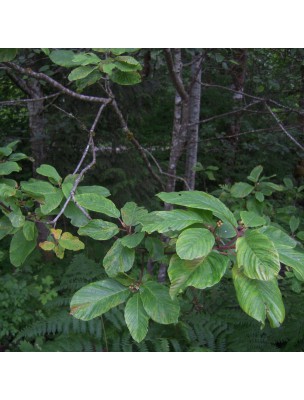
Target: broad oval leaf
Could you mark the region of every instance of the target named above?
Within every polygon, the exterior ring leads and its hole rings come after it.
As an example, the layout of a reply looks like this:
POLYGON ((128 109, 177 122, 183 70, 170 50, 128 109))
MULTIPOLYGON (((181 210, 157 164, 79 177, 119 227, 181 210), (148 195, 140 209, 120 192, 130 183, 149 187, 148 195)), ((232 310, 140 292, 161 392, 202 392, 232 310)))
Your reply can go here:
POLYGON ((250 173, 250 175, 246 178, 249 180, 255 183, 258 182, 261 172, 262 174, 263 168, 260 164, 259 166, 256 166, 250 173))
POLYGON ((137 84, 141 82, 141 75, 136 71, 125 72, 120 70, 114 70, 110 75, 109 73, 109 78, 114 82, 119 84, 120 85, 133 85, 137 84))
POLYGON ((97 317, 101 315, 120 304, 126 301, 130 294, 130 290, 116 281, 111 279, 106 279, 106 280, 95 282, 85 286, 76 292, 73 297, 70 304, 71 310, 71 314, 76 318, 87 321, 97 317))
POLYGON ((237 198, 243 198, 250 194, 254 189, 254 186, 244 182, 237 182, 239 183, 235 183, 231 188, 231 196, 237 198))
POLYGON ((279 255, 272 241, 265 235, 256 230, 251 231, 247 231, 244 236, 237 239, 236 246, 238 267, 244 267, 244 272, 250 279, 269 280, 277 276, 280 270, 279 255))
POLYGON ((84 243, 80 241, 78 237, 74 236, 70 233, 68 232, 66 232, 62 234, 59 240, 59 243, 61 247, 68 250, 77 251, 84 249, 84 243))
POLYGON ((116 224, 98 219, 94 219, 85 225, 79 228, 78 233, 79 235, 88 236, 96 240, 107 240, 119 233, 119 229, 116 224))
POLYGON ((264 325, 266 316, 270 322, 271 327, 279 327, 285 317, 285 310, 278 284, 276 278, 268 281, 263 281, 247 278, 237 267, 233 267, 233 280, 238 301, 244 312, 264 325))
POLYGON ((213 214, 222 220, 230 223, 235 227, 237 227, 237 222, 234 216, 230 210, 218 199, 211 195, 203 192, 197 191, 184 191, 180 192, 172 192, 170 193, 164 192, 157 194, 160 199, 167 203, 184 206, 192 208, 212 211, 213 214))
POLYGON ((74 203, 70 201, 64 211, 64 215, 71 220, 72 225, 77 227, 81 227, 85 225, 90 221, 83 213, 74 203))
POLYGON ((120 213, 112 201, 98 194, 90 193, 86 193, 82 194, 79 194, 75 196, 75 201, 83 207, 89 210, 102 213, 111 217, 118 218, 120 217, 120 213))
POLYGON ((25 221, 24 225, 23 226, 23 233, 25 238, 29 241, 34 240, 34 239, 37 235, 37 229, 35 223, 31 221, 25 221))
POLYGON ((281 246, 278 250, 280 261, 286 265, 292 268, 298 274, 297 277, 303 281, 304 281, 304 253, 302 249, 298 248, 292 248, 285 246, 286 247, 281 246))
POLYGON ((41 175, 48 177, 52 183, 59 184, 61 183, 62 179, 55 168, 53 166, 45 164, 43 164, 35 171, 41 175))
POLYGON ((79 80, 85 78, 98 67, 94 66, 90 66, 86 65, 88 66, 80 66, 76 68, 68 75, 68 79, 71 81, 79 80))
POLYGON ((203 257, 210 253, 212 249, 215 242, 215 239, 213 235, 209 230, 201 228, 190 228, 183 231, 179 236, 176 243, 176 251, 178 255, 181 259, 188 260, 192 260, 198 258, 203 257))
POLYGON ((7 62, 11 61, 16 57, 18 50, 17 48, 4 48, 0 49, 0 62, 7 62))
POLYGON ((71 50, 55 50, 51 52, 49 56, 52 62, 58 65, 65 67, 74 67, 78 65, 78 64, 73 61, 74 58, 76 54, 71 50))
POLYGON ((174 298, 177 294, 188 286, 192 286, 198 289, 202 289, 213 286, 219 282, 225 273, 226 270, 229 263, 228 257, 212 252, 202 259, 189 261, 180 259, 177 255, 173 255, 170 261, 168 273, 171 282, 170 291, 171 298, 174 298))
POLYGON ((132 337, 135 341, 139 343, 146 337, 148 330, 149 317, 146 312, 143 306, 141 298, 139 293, 135 293, 128 301, 126 304, 124 315, 126 323, 132 337))
POLYGON ((140 243, 143 239, 145 235, 144 232, 139 232, 137 233, 133 233, 132 235, 128 235, 124 236, 121 240, 121 244, 126 247, 130 248, 134 248, 140 244, 140 243))
POLYGON ((260 232, 267 236, 274 244, 276 248, 276 249, 280 249, 282 247, 288 247, 292 248, 296 246, 296 241, 291 237, 280 229, 273 226, 266 226, 261 228, 260 227, 259 232, 260 232))
POLYGON ((179 301, 171 299, 168 288, 156 282, 152 281, 148 281, 140 287, 140 294, 143 304, 145 310, 151 319, 161 324, 166 324, 177 323, 180 310, 179 301))
POLYGON ((35 236, 33 240, 32 241, 28 241, 24 235, 22 229, 21 229, 15 233, 11 241, 9 254, 10 252, 10 260, 12 264, 16 267, 18 267, 22 265, 28 256, 32 253, 36 246, 37 233, 35 236))
POLYGON ((173 210, 171 211, 158 211, 154 213, 155 217, 153 221, 149 220, 146 222, 142 218, 143 231, 151 233, 156 231, 160 233, 177 230, 181 230, 187 227, 197 223, 204 223, 205 221, 203 217, 194 211, 184 210, 173 210))
POLYGON ((250 211, 241 211, 240 214, 241 218, 243 222, 246 227, 257 227, 265 224, 266 222, 266 220, 265 219, 254 212, 250 211))
POLYGON ((121 210, 121 214, 123 222, 128 226, 134 226, 138 224, 141 218, 142 218, 149 213, 148 212, 145 208, 137 206, 137 204, 133 202, 127 202, 123 207, 121 210))
POLYGON ((129 271, 132 267, 135 259, 135 254, 134 249, 130 249, 122 245, 120 239, 117 239, 113 245, 107 253, 103 260, 103 265, 105 269, 107 274, 111 277, 115 276, 120 272, 125 272, 129 271))
POLYGON ((21 171, 22 168, 15 162, 11 161, 7 161, 7 162, 0 163, 0 175, 8 175, 12 173, 13 172, 17 172, 21 171))

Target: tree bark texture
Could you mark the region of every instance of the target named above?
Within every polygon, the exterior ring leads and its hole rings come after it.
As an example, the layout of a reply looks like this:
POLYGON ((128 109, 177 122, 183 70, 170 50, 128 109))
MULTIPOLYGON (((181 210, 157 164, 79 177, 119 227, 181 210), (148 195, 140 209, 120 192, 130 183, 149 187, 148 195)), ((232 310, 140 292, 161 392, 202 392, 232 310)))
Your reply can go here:
POLYGON ((189 123, 187 136, 186 157, 185 178, 191 190, 195 190, 195 179, 196 173, 194 169, 197 163, 197 157, 199 134, 200 107, 201 105, 201 80, 202 66, 201 57, 196 56, 191 68, 191 81, 194 82, 191 89, 189 97, 189 123))

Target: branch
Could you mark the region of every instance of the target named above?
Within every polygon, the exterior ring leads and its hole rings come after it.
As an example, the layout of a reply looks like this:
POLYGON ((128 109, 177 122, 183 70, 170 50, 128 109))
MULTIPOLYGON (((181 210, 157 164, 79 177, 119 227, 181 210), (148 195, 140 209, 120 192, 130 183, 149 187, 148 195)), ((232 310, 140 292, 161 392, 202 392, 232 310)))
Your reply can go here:
POLYGON ((184 87, 183 83, 177 73, 175 69, 174 63, 171 51, 170 49, 164 49, 164 52, 168 68, 169 73, 171 77, 173 83, 177 91, 180 96, 184 101, 188 101, 189 96, 187 92, 184 87))
POLYGON ((256 96, 251 95, 242 91, 235 90, 221 85, 213 84, 201 83, 202 87, 217 88, 224 90, 229 91, 233 93, 240 94, 246 97, 254 99, 261 102, 266 102, 274 104, 279 107, 302 116, 303 116, 303 112, 293 108, 291 108, 280 103, 274 100, 256 96))
POLYGON ((100 118, 102 112, 106 105, 107 104, 102 104, 96 116, 91 128, 89 132, 89 141, 75 170, 72 175, 76 175, 76 174, 82 165, 90 147, 92 151, 92 160, 87 166, 82 169, 77 178, 72 188, 68 197, 60 211, 56 217, 51 221, 47 224, 55 225, 65 210, 71 199, 75 204, 82 212, 88 219, 92 219, 85 209, 76 202, 75 195, 76 190, 84 175, 96 162, 96 157, 95 146, 93 138, 97 124, 100 118))
POLYGON ((9 100, 0 102, 0 107, 3 106, 24 106, 24 103, 30 103, 38 101, 49 100, 47 99, 53 98, 61 94, 61 92, 58 92, 51 95, 46 96, 38 98, 28 99, 9 100))
POLYGON ((21 67, 16 64, 9 62, 2 63, 2 64, 18 72, 44 81, 48 83, 52 86, 58 89, 64 93, 74 98, 85 101, 90 102, 94 102, 107 104, 111 102, 112 99, 99 97, 84 95, 77 93, 67 88, 58 82, 47 75, 43 73, 38 73, 33 71, 29 68, 25 68, 21 67))
POLYGON ((233 111, 228 112, 211 117, 205 119, 194 123, 188 124, 188 126, 192 126, 194 125, 206 123, 211 121, 215 119, 221 118, 227 116, 239 113, 240 112, 245 111, 249 108, 257 104, 261 103, 261 101, 255 101, 243 107, 233 111))
POLYGON ((146 149, 144 148, 142 149, 151 157, 158 169, 160 173, 160 174, 177 179, 183 181, 185 185, 187 188, 187 190, 191 190, 186 179, 180 176, 175 175, 164 172, 154 156, 146 149))
POLYGON ((269 112, 273 117, 282 131, 286 134, 289 139, 293 141, 296 145, 297 146, 303 151, 304 151, 304 146, 301 145, 286 129, 283 125, 282 123, 277 116, 271 109, 267 103, 265 103, 265 105, 269 112))
POLYGON ((121 127, 123 131, 127 136, 128 140, 130 140, 134 145, 137 149, 146 165, 149 171, 154 178, 160 184, 163 189, 165 188, 164 184, 160 178, 154 171, 149 161, 145 152, 145 150, 134 136, 134 135, 129 129, 126 120, 125 120, 121 111, 118 106, 111 89, 108 89, 110 95, 112 99, 111 105, 113 108, 119 120, 121 127))

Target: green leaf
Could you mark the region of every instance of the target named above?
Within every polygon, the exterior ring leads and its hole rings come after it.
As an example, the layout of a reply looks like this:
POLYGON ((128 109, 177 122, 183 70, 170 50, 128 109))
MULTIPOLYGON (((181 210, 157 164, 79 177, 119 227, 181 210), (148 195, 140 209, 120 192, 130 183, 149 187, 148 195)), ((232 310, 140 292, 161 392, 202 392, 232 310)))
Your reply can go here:
POLYGON ((119 229, 116 224, 98 219, 94 219, 89 222, 78 230, 78 235, 88 236, 96 240, 108 240, 114 236, 119 233, 119 229))
POLYGON ((152 281, 148 281, 140 287, 140 294, 143 305, 145 310, 151 319, 161 324, 166 324, 177 323, 180 310, 177 300, 172 300, 169 294, 168 288, 156 282, 152 281))
POLYGON ((41 211, 44 215, 48 214, 59 206, 63 198, 63 194, 61 190, 55 187, 48 182, 37 180, 32 180, 28 182, 21 182, 21 186, 24 191, 30 194, 35 198, 42 202, 41 207, 41 211), (43 200, 40 200, 42 196, 43 200))
POLYGON ((39 243, 39 247, 45 251, 50 251, 54 250, 56 246, 54 242, 46 241, 39 243))
POLYGON ((112 81, 120 85, 132 85, 137 84, 141 82, 141 77, 139 73, 135 71, 133 72, 126 72, 118 70, 114 70, 109 76, 112 81))
POLYGON ((5 216, 4 216, 0 218, 0 240, 2 239, 13 231, 13 227, 9 219, 5 216))
POLYGON ((272 241, 265 235, 256 230, 251 231, 247 231, 244 236, 237 239, 236 246, 238 267, 244 267, 244 272, 250 279, 270 280, 277 276, 280 270, 279 255, 272 241))
POLYGON ((15 188, 4 183, 0 183, 0 197, 5 198, 13 196, 17 195, 16 194, 16 190, 15 188))
POLYGON ((111 279, 107 279, 105 280, 96 282, 86 285, 75 293, 71 301, 71 314, 76 318, 87 321, 97 317, 103 314, 127 300, 130 294, 129 289, 116 281, 111 279))
POLYGON ((30 159, 29 158, 26 154, 22 153, 14 153, 10 155, 8 159, 9 161, 13 161, 15 162, 26 159, 30 159))
POLYGON ((284 232, 281 230, 273 226, 266 226, 261 228, 260 227, 259 232, 260 232, 268 237, 274 244, 277 250, 283 247, 290 247, 292 248, 296 246, 296 241, 284 232))
POLYGON ((237 182, 239 183, 235 183, 231 188, 231 196, 237 198, 243 198, 247 196, 254 190, 254 186, 244 182, 237 182))
POLYGON ((243 222, 246 227, 255 227, 263 225, 266 223, 266 220, 262 217, 255 213, 250 211, 241 211, 240 214, 241 218, 243 222))
POLYGON ((7 62, 11 61, 16 57, 18 50, 19 49, 11 48, 2 48, 4 49, 0 49, 0 62, 7 62))
POLYGON ((125 272, 129 271, 132 267, 134 262, 135 256, 134 249, 130 249, 122 245, 120 239, 117 239, 113 245, 107 253, 103 260, 103 265, 105 269, 108 276, 112 277, 116 276, 120 272, 125 272))
POLYGON ((214 252, 210 252, 206 257, 196 260, 189 261, 180 259, 177 255, 173 255, 170 261, 168 273, 171 283, 170 294, 173 299, 177 294, 188 286, 192 286, 199 289, 203 289, 214 285, 220 281, 226 270, 229 262, 229 258, 214 252))
POLYGON ((278 284, 276 279, 265 281, 255 280, 247 278, 244 274, 241 273, 239 269, 235 267, 232 271, 233 273, 233 279, 237 297, 239 303, 244 312, 264 325, 266 316, 270 322, 271 327, 279 327, 285 317, 285 310, 278 284))
POLYGON ((139 220, 144 216, 148 214, 148 211, 142 207, 138 207, 136 203, 132 202, 127 202, 123 207, 121 210, 121 214, 123 222, 128 226, 134 226, 138 224, 139 224, 139 220))
POLYGON ((35 239, 36 236, 37 238, 37 229, 35 223, 31 221, 25 221, 24 225, 23 226, 23 233, 26 240, 31 241, 35 239))
POLYGON ((298 233, 297 231, 296 237, 302 241, 304 241, 304 231, 299 231, 298 233))
POLYGON ((22 168, 15 162, 9 161, 1 163, 0 164, 0 175, 8 175, 12 173, 13 172, 17 172, 21 171, 22 168))
POLYGON ((90 64, 94 64, 96 65, 100 63, 102 61, 96 54, 92 53, 80 53, 73 56, 73 62, 79 65, 85 66, 90 64))
POLYGON ((303 281, 304 281, 304 251, 299 248, 292 248, 285 246, 281 246, 278 250, 280 261, 286 265, 292 268, 297 273, 299 278, 303 281))
POLYGON ((77 227, 81 227, 85 225, 90 221, 83 213, 71 200, 64 211, 64 215, 71 220, 72 225, 77 227))
POLYGON ((102 195, 100 196, 106 197, 110 196, 110 191, 106 188, 102 186, 96 185, 93 185, 89 186, 78 186, 76 192, 76 194, 86 194, 88 193, 102 195))
POLYGON ((5 156, 5 157, 9 156, 12 152, 12 149, 9 147, 0 147, 0 156, 5 156))
POLYGON ((138 343, 142 341, 147 335, 148 329, 149 318, 143 306, 141 298, 139 293, 136 293, 129 299, 126 305, 124 315, 127 326, 130 332, 133 339, 138 343))
POLYGON ((164 258, 164 246, 163 242, 159 239, 151 237, 147 237, 145 240, 145 248, 148 250, 150 258, 154 261, 158 261, 164 258))
POLYGON ((75 195, 75 198, 78 203, 79 204, 83 207, 89 210, 97 212, 102 213, 111 217, 119 218, 120 217, 120 213, 112 201, 98 194, 89 193, 85 193, 83 194, 75 195))
POLYGON ((255 197, 259 202, 263 202, 264 200, 264 194, 261 192, 257 192, 255 193, 255 197))
POLYGON ((55 50, 54 52, 53 50, 49 56, 52 62, 58 65, 65 67, 74 67, 78 64, 74 62, 74 58, 76 54, 71 50, 55 50))
POLYGON ((300 219, 298 217, 292 216, 290 219, 289 224, 291 232, 294 233, 298 228, 300 223, 300 219))
POLYGON ((167 203, 179 205, 188 207, 196 209, 206 210, 210 210, 216 216, 222 220, 230 223, 237 228, 237 222, 234 216, 230 210, 218 199, 211 195, 203 192, 197 191, 184 191, 182 192, 172 192, 170 193, 164 192, 157 194, 160 199, 167 203))
POLYGON ((250 175, 246 178, 249 180, 255 183, 258 182, 261 172, 262 174, 263 168, 260 164, 259 166, 255 167, 250 173, 250 175))
POLYGON ((98 70, 94 69, 96 70, 94 70, 84 78, 76 81, 77 90, 80 91, 89 86, 94 84, 102 78, 102 73, 98 70))
POLYGON ((77 251, 84 249, 84 243, 80 241, 78 237, 74 236, 70 233, 68 232, 66 232, 62 234, 59 240, 59 243, 61 247, 68 250, 77 251))
POLYGON ((10 253, 10 262, 16 267, 18 267, 22 265, 25 261, 28 256, 32 253, 36 246, 37 234, 36 232, 35 238, 31 241, 28 241, 24 235, 22 229, 21 229, 14 234, 12 239, 11 241, 9 253, 10 253))
POLYGON ((129 248, 134 248, 140 244, 140 243, 143 239, 145 235, 145 233, 143 232, 140 232, 136 233, 131 234, 133 235, 128 235, 124 236, 121 240, 121 244, 126 247, 129 248))
POLYGON ((19 228, 23 226, 25 222, 25 218, 20 209, 19 208, 15 208, 17 209, 11 212, 12 213, 7 214, 7 216, 10 220, 14 228, 19 228))
POLYGON ((79 80, 85 78, 91 73, 98 68, 95 66, 80 66, 76 68, 68 75, 68 79, 71 81, 79 80))
POLYGON ((151 233, 156 231, 160 233, 177 230, 181 230, 191 225, 198 223, 203 223, 205 222, 204 218, 194 211, 178 210, 174 210, 170 211, 158 211, 153 213, 155 216, 152 221, 150 219, 146 224, 144 219, 142 219, 141 222, 143 226, 143 231, 151 233))
POLYGON ((45 176, 49 178, 51 183, 58 184, 58 185, 61 183, 62 179, 55 168, 53 166, 45 164, 43 164, 36 170, 38 174, 45 176))
POLYGON ((178 255, 181 259, 188 260, 192 260, 198 258, 203 257, 209 254, 212 249, 215 242, 214 236, 209 230, 201 228, 190 228, 183 231, 179 236, 176 243, 176 251, 178 255))
POLYGON ((66 176, 62 184, 62 190, 65 197, 66 198, 68 198, 78 176, 77 174, 75 175, 70 174, 66 176))

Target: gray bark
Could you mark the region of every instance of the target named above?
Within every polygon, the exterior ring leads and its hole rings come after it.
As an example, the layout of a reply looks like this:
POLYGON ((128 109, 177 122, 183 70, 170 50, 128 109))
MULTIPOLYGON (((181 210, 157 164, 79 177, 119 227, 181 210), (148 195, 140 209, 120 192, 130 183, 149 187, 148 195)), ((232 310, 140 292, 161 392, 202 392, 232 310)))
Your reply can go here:
POLYGON ((187 138, 186 159, 185 174, 185 178, 191 190, 195 189, 195 174, 194 168, 197 162, 197 156, 199 133, 200 108, 201 102, 201 78, 202 66, 201 57, 194 56, 197 58, 192 64, 191 71, 191 78, 194 82, 192 86, 189 98, 189 124, 187 138))

